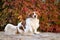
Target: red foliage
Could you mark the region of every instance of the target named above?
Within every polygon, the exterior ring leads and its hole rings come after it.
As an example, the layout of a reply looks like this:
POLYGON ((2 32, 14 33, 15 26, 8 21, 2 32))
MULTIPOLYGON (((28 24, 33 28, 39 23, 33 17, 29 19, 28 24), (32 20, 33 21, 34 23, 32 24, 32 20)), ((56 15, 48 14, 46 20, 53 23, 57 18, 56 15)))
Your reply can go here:
MULTIPOLYGON (((8 0, 4 2, 4 4, 2 5, 2 7, 0 8, 4 9, 2 13, 0 13, 0 16, 1 14, 4 13, 3 15, 1 16, 1 20, 2 20, 2 18, 4 15, 5 19, 3 18, 3 22, 4 22, 4 20, 9 19, 7 20, 9 22, 9 20, 14 24, 16 24, 16 22, 18 19, 20 19, 20 21, 26 19, 27 16, 28 16, 28 14, 32 13, 33 11, 36 11, 37 14, 38 14, 39 17, 39 20, 40 20, 40 30, 46 31, 46 32, 51 31, 52 32, 54 31, 54 29, 56 29, 55 32, 60 32, 60 26, 54 26, 54 25, 57 25, 60 24, 60 16, 59 16, 60 15, 59 12, 60 12, 60 10, 59 10, 60 6, 59 6, 60 4, 57 5, 54 5, 54 2, 55 0, 46 0, 46 2, 44 3, 42 2, 42 0, 8 0), (2 8, 2 7, 6 7, 6 8, 2 8), (54 21, 53 23, 52 21, 54 21), (5 14, 7 14, 5 15, 5 14), (8 15, 10 15, 8 16, 8 15), (46 23, 48 23, 46 24, 46 23), (11 17, 11 18, 10 18, 11 17), (10 19, 9 18, 10 18, 10 19), (50 24, 50 25, 49 25, 50 24), (49 25, 49 26, 48 26, 49 25), (51 26, 50 26, 51 25, 51 26)), ((4 25, 2 23, 0 23, 1 25, 4 25)), ((5 24, 5 23, 4 24, 5 24)), ((7 23, 6 23, 7 24, 7 23)))

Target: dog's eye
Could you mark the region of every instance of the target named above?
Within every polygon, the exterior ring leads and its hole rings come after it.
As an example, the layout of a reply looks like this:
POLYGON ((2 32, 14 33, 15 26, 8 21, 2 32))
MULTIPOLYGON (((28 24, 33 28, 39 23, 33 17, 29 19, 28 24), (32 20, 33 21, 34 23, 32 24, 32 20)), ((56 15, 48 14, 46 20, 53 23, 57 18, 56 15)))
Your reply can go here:
POLYGON ((33 12, 32 14, 34 14, 33 12))

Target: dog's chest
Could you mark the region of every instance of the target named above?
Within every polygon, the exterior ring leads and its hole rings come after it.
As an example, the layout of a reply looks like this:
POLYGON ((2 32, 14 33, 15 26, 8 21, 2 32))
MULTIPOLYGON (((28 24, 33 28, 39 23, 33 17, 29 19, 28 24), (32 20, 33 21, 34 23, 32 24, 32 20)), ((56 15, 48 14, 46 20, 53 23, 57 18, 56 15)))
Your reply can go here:
POLYGON ((35 27, 33 28, 39 27, 39 20, 36 18, 28 18, 26 21, 26 25, 29 25, 31 27, 35 27))
POLYGON ((33 26, 37 26, 39 22, 38 19, 31 19, 31 25, 33 26))

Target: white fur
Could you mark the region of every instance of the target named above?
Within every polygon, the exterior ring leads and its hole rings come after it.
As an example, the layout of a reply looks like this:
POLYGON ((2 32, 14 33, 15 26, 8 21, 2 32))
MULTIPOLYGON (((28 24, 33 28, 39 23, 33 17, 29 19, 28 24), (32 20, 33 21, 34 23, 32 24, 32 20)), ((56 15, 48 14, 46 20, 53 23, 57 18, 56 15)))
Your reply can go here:
POLYGON ((39 19, 37 19, 37 15, 35 13, 35 11, 33 16, 32 17, 34 18, 27 18, 26 21, 26 26, 25 24, 26 29, 24 29, 25 32, 29 32, 38 34, 40 32, 37 32, 37 28, 39 27, 39 19), (36 15, 36 19, 34 16, 36 15))
POLYGON ((23 31, 25 33, 29 33, 29 32, 33 33, 37 33, 36 34, 40 32, 37 32, 37 28, 39 27, 39 19, 37 19, 37 14, 34 12, 34 16, 33 14, 32 18, 27 18, 26 21, 26 26, 25 24, 26 29, 24 29, 24 31, 18 28, 22 26, 24 28, 22 24, 22 22, 21 22, 17 24, 19 25, 15 26, 11 24, 7 24, 4 30, 5 30, 5 33, 10 34, 16 34, 17 30, 18 32, 23 34, 23 31), (34 17, 35 15, 36 17, 34 17))
POLYGON ((20 24, 19 22, 17 26, 15 26, 11 24, 7 24, 4 30, 6 34, 16 34, 18 30, 19 34, 20 33, 24 32, 20 29, 18 28, 22 26, 21 22, 22 23, 21 21, 20 24))
POLYGON ((16 34, 17 30, 17 26, 15 26, 11 24, 7 24, 4 30, 6 34, 16 34))

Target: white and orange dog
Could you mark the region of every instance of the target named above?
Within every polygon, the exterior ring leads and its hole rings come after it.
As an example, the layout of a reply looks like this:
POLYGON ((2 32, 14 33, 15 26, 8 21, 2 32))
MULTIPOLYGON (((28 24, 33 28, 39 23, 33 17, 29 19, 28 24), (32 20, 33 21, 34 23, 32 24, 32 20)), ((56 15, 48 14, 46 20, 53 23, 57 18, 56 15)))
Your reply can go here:
POLYGON ((39 34, 39 32, 37 32, 37 30, 39 26, 39 19, 37 17, 39 16, 34 12, 30 15, 31 16, 27 18, 26 21, 26 26, 25 24, 26 29, 24 29, 24 32, 29 32, 39 34))
POLYGON ((19 33, 30 33, 28 32, 39 34, 39 32, 37 32, 37 30, 39 26, 39 19, 37 17, 39 16, 34 12, 31 14, 30 15, 26 20, 25 23, 26 21, 25 27, 24 29, 24 24, 23 26, 22 22, 21 22, 17 24, 19 25, 15 26, 11 24, 7 24, 4 30, 5 30, 5 33, 12 34, 16 34, 17 30, 19 33), (19 28, 21 28, 22 26, 23 30, 19 28))

